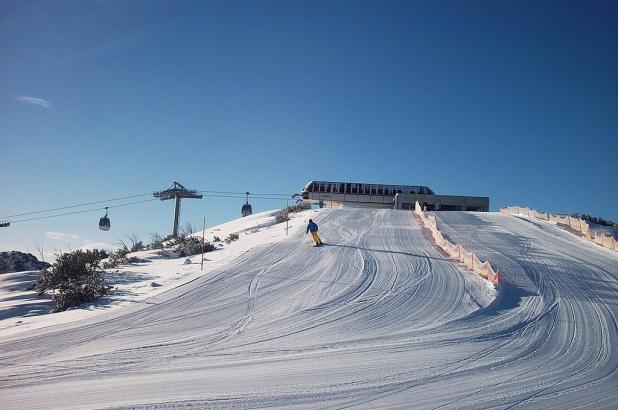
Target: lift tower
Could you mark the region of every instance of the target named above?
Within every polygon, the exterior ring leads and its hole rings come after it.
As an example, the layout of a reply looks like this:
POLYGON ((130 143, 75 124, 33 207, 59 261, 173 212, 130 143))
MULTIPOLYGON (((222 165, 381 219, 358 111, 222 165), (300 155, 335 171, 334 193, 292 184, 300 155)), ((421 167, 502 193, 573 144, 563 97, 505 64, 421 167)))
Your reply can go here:
POLYGON ((198 194, 196 190, 189 190, 179 183, 174 180, 174 184, 166 190, 153 193, 154 197, 163 200, 175 199, 175 208, 173 230, 172 236, 177 238, 178 231, 180 208, 181 198, 202 199, 202 195, 198 194))

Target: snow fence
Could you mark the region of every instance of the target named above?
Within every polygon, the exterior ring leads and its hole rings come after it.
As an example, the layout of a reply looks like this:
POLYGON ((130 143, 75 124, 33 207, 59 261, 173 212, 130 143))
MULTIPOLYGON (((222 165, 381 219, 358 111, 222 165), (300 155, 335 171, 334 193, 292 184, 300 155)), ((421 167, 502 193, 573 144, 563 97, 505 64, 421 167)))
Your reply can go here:
POLYGON ((418 215, 423 225, 431 231, 435 242, 449 257, 462 263, 470 270, 487 279, 497 285, 499 281, 499 272, 494 270, 488 261, 481 262, 474 253, 466 250, 459 244, 454 244, 447 240, 438 229, 435 216, 426 214, 422 209, 418 201, 415 204, 414 212, 418 215))
POLYGON ((508 215, 521 215, 556 223, 558 226, 565 227, 582 234, 585 238, 606 248, 618 251, 618 242, 611 236, 607 236, 603 234, 598 234, 595 232, 591 232, 590 228, 587 222, 583 220, 569 216, 562 216, 539 212, 535 210, 525 207, 513 206, 500 209, 500 213, 508 215))

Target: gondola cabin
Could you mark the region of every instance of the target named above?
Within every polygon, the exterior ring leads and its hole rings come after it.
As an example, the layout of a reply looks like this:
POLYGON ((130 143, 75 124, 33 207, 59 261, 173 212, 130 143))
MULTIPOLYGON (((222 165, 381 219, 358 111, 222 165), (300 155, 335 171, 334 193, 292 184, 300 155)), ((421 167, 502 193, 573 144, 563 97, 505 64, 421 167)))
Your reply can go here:
POLYGON ((243 218, 252 214, 252 208, 251 204, 248 203, 248 198, 249 192, 247 192, 246 195, 247 195, 246 202, 242 207, 241 210, 241 214, 243 218))
POLYGON ((100 218, 99 225, 99 229, 105 231, 109 231, 111 226, 110 220, 108 216, 107 209, 106 207, 106 213, 104 217, 100 218))
POLYGON ((252 207, 251 205, 247 203, 242 206, 241 213, 242 217, 244 217, 248 216, 252 214, 252 207))

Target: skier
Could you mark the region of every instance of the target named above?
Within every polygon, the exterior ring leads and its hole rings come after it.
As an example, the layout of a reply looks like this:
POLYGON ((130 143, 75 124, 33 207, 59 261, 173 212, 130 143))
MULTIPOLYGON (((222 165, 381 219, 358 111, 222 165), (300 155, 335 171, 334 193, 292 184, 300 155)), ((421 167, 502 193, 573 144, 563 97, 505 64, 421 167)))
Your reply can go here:
POLYGON ((318 228, 317 224, 312 221, 312 219, 309 219, 309 224, 308 222, 306 233, 311 232, 311 234, 316 244, 315 245, 316 247, 322 245, 322 241, 318 235, 318 228))

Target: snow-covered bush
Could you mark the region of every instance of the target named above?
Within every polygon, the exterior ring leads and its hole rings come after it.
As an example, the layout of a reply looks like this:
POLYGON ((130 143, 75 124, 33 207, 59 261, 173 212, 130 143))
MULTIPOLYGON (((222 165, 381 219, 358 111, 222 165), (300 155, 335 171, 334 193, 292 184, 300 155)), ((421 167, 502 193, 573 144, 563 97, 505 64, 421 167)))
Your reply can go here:
MULTIPOLYGON (((176 252, 179 257, 191 256, 194 255, 201 254, 202 250, 202 243, 201 239, 193 236, 179 236, 179 244, 177 245, 176 252)), ((209 242, 204 242, 204 252, 211 252, 217 248, 209 242)))
POLYGON ((58 255, 56 260, 52 266, 41 271, 38 281, 34 285, 34 289, 40 296, 46 292, 53 291, 53 299, 55 306, 52 312, 59 312, 80 304, 93 301, 98 297, 107 293, 110 288, 106 283, 99 266, 100 260, 108 256, 106 252, 96 250, 79 250, 58 255))
POLYGON ((104 269, 110 269, 114 268, 119 265, 131 263, 127 256, 130 252, 127 247, 123 247, 118 249, 108 257, 108 259, 101 264, 104 269))
POLYGON ((226 240, 228 243, 239 239, 239 234, 237 233, 230 233, 226 239, 226 240))

